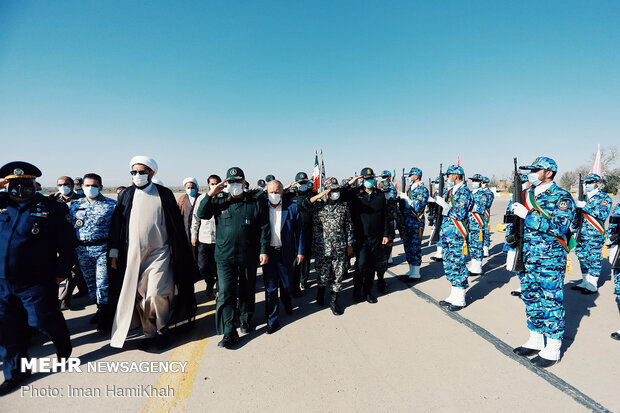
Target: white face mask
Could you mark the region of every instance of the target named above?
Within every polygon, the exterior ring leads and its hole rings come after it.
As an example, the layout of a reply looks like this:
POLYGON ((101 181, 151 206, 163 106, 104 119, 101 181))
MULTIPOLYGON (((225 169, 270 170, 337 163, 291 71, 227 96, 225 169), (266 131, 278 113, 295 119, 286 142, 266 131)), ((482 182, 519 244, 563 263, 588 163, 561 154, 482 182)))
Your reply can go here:
POLYGON ((268 193, 268 198, 270 203, 274 205, 276 205, 280 203, 281 199, 281 195, 278 193, 268 193))
POLYGON ((229 189, 229 193, 233 196, 237 196, 241 195, 244 191, 243 184, 241 183, 229 183, 228 187, 229 189))
POLYGON ((140 175, 142 174, 137 174, 131 177, 134 184, 138 187, 143 187, 147 185, 148 184, 149 176, 148 174, 140 175))
POLYGON ((68 196, 71 192, 72 191, 71 187, 64 185, 60 185, 62 186, 58 186, 58 189, 61 194, 65 196, 68 196))
POLYGON ((537 172, 533 172, 528 174, 528 181, 529 181, 531 185, 535 186, 539 185, 542 181, 539 178, 539 173, 537 172))
POLYGON ((87 198, 92 199, 96 198, 99 194, 99 188, 94 186, 86 186, 88 187, 83 187, 84 193, 87 198))
POLYGON ((478 182, 473 182, 472 184, 472 188, 475 189, 477 189, 481 187, 481 184, 478 182))
POLYGON ((340 192, 331 192, 330 195, 330 199, 334 200, 334 201, 339 199, 340 197, 340 192))

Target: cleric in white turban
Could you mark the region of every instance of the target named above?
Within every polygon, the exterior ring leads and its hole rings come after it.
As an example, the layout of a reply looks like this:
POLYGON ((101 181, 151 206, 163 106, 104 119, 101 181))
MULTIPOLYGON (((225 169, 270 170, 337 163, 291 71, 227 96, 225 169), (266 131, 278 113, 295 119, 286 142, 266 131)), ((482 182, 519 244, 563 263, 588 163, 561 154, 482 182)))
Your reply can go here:
POLYGON ((173 193, 167 188, 152 182, 153 176, 158 171, 158 165, 151 157, 137 156, 130 161, 130 171, 134 185, 121 192, 112 218, 109 242, 111 267, 116 270, 110 278, 111 289, 118 299, 112 331, 111 346, 121 348, 129 330, 141 324, 145 337, 140 344, 140 348, 146 349, 158 340, 158 347, 165 347, 168 328, 172 323, 193 319, 196 311, 193 283, 195 269, 180 214, 173 193))
POLYGON ((177 202, 183 218, 184 226, 190 247, 195 261, 197 261, 198 255, 198 251, 197 247, 191 245, 191 230, 194 207, 197 199, 200 195, 198 181, 193 177, 188 177, 183 180, 183 186, 185 190, 185 194, 178 198, 177 202))

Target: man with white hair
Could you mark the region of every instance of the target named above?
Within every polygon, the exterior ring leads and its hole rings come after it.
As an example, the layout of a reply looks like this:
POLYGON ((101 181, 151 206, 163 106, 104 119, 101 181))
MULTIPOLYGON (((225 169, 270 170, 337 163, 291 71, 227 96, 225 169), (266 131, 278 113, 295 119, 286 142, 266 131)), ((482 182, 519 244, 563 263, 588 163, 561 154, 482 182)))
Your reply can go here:
MULTIPOLYGON (((199 187, 197 180, 192 177, 188 177, 183 180, 183 185, 186 193, 178 198, 177 202, 183 218, 184 226, 188 241, 191 245, 191 235, 192 220, 194 208, 197 199, 200 194, 198 191, 199 187)), ((191 249, 194 259, 197 260, 197 249, 195 246, 191 246, 191 249)))
MULTIPOLYGON (((181 216, 172 191, 151 181, 159 168, 152 158, 137 155, 129 162, 133 184, 119 194, 111 224, 109 242, 111 267, 116 270, 115 289, 118 293, 118 302, 113 324, 111 346, 121 348, 131 327, 141 323, 145 338, 140 344, 140 348, 146 349, 156 342, 160 348, 165 345, 167 326, 174 321, 193 319, 196 311, 193 283, 193 263, 181 216)), ((110 279, 111 288, 114 280, 110 279)))

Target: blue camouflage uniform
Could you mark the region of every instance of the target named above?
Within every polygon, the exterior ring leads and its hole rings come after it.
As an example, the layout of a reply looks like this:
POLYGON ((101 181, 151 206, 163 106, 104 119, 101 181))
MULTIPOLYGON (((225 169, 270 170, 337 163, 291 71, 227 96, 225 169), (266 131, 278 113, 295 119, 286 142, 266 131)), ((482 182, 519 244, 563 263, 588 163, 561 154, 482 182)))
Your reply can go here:
MULTIPOLYGON (((597 279, 600 275, 602 267, 602 251, 605 241, 605 222, 610 214, 612 206, 612 201, 610 196, 599 189, 586 194, 584 201, 587 203, 583 208, 583 218, 581 226, 581 241, 577 246, 575 251, 580 263, 582 274, 588 274, 597 279)), ((584 181, 587 184, 593 182, 600 182, 601 178, 595 174, 589 174, 584 181)), ((577 232, 577 220, 574 220, 572 227, 573 234, 577 232)))
MULTIPOLYGON (((489 248, 490 246, 490 214, 491 208, 494 201, 494 195, 492 190, 491 190, 486 186, 481 190, 485 193, 488 200, 488 205, 487 210, 485 213, 487 220, 487 224, 484 230, 484 242, 483 246, 489 248)), ((489 177, 483 176, 484 180, 483 182, 488 185, 490 181, 489 177)))
MULTIPOLYGON (((407 261, 410 265, 417 266, 421 266, 421 242, 425 224, 424 211, 428 202, 429 195, 429 191, 421 181, 417 186, 408 190, 406 195, 404 209, 404 217, 406 236, 403 241, 407 261)), ((409 176, 414 175, 422 176, 422 171, 418 168, 412 168, 409 172, 409 176)))
POLYGON ((78 243, 76 250, 82 272, 88 287, 89 297, 99 304, 108 304, 107 246, 107 241, 113 212, 116 205, 116 201, 99 194, 92 203, 85 197, 71 204, 70 211, 73 226, 77 237, 78 243))
MULTIPOLYGON (((610 247, 618 245, 620 242, 620 200, 611 214, 609 227, 608 230, 608 238, 611 240, 610 247)), ((616 300, 620 304, 620 268, 613 268, 613 276, 615 287, 616 300)))
MULTIPOLYGON (((59 356, 68 357, 71 352, 70 336, 63 316, 58 307, 56 279, 66 279, 71 270, 75 238, 71 228, 67 206, 37 193, 25 203, 20 204, 10 198, 11 187, 8 193, 0 193, 0 359, 3 363, 5 380, 18 379, 24 375, 20 371, 20 358, 28 358, 27 350, 30 333, 27 326, 35 327, 52 340, 59 356)), ((27 180, 32 177, 32 193, 34 193, 34 178, 41 175, 40 170, 33 165, 23 162, 11 162, 0 169, 0 175, 9 180, 27 180), (6 173, 7 168, 14 172, 6 173)))
MULTIPOLYGON (((463 252, 467 238, 466 227, 469 213, 473 207, 473 196, 469 188, 463 182, 456 190, 452 188, 448 190, 446 195, 447 201, 450 206, 447 216, 445 214, 443 219, 440 233, 440 237, 443 249, 443 264, 447 279, 448 279, 453 287, 464 288, 468 287, 468 272, 466 266, 466 256, 463 252)), ((458 166, 452 166, 447 170, 446 174, 457 174, 464 175, 462 167, 458 166)))
MULTIPOLYGON (((526 308, 527 325, 529 329, 552 339, 563 339, 565 324, 565 311, 563 303, 563 286, 569 245, 566 237, 575 215, 576 205, 570 193, 552 182, 542 193, 535 195, 535 187, 528 188, 525 195, 529 211, 524 220, 524 248, 523 248, 525 271, 521 280, 522 298, 526 308), (531 203, 534 198, 536 203, 531 203)), ((532 165, 520 168, 532 170, 540 169, 557 171, 557 164, 551 159, 539 156, 532 165)))
MULTIPOLYGON (((492 201, 484 189, 480 187, 472 190, 473 202, 473 207, 468 216, 469 228, 468 246, 470 259, 483 260, 483 247, 485 232, 488 232, 488 220, 486 213, 492 201)), ((476 174, 470 179, 474 181, 483 182, 483 175, 476 174)))

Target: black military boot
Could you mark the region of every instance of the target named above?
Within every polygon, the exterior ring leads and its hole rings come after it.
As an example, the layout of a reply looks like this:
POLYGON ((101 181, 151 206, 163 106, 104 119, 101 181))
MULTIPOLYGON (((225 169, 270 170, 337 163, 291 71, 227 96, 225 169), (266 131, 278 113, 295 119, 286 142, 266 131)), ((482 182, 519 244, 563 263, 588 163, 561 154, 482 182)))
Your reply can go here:
POLYGON ((331 291, 330 294, 330 307, 334 315, 338 316, 343 314, 343 312, 338 303, 338 292, 335 292, 331 291))
POLYGON ((100 319, 102 318, 101 309, 101 305, 99 304, 97 304, 97 310, 93 316, 89 319, 89 323, 92 324, 98 324, 100 319))
POLYGON ((324 304, 324 299, 326 287, 324 286, 319 286, 318 289, 317 293, 316 302, 318 305, 323 306, 324 304))
POLYGON ((98 311, 99 315, 97 321, 97 331, 109 331, 111 328, 112 320, 112 316, 110 315, 109 306, 108 304, 99 304, 99 308, 98 311))

